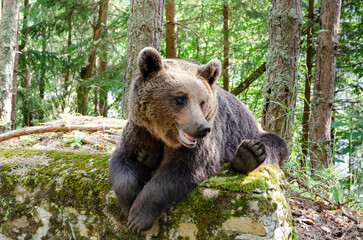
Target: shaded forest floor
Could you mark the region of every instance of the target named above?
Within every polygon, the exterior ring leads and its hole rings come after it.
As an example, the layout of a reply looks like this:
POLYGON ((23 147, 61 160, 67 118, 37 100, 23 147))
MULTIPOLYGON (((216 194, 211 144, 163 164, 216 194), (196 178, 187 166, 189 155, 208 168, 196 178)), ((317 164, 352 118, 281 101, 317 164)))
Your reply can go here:
MULTIPOLYGON (((314 201, 307 199, 287 196, 290 202, 294 222, 299 238, 304 240, 337 239, 346 239, 363 240, 363 211, 356 211, 352 209, 336 210, 331 210, 328 204, 321 201, 314 201), (357 222, 343 215, 341 211, 348 211, 348 214, 358 220, 357 222)), ((18 148, 49 149, 53 149, 92 152, 107 152, 111 153, 114 150, 122 130, 118 129, 116 130, 103 130, 96 132, 80 132, 76 131, 70 132, 55 132, 30 135, 14 138, 0 143, 0 147, 18 148)), ((127 121, 118 119, 98 117, 80 116, 71 116, 64 119, 50 122, 41 125, 105 125, 125 125, 127 121)))

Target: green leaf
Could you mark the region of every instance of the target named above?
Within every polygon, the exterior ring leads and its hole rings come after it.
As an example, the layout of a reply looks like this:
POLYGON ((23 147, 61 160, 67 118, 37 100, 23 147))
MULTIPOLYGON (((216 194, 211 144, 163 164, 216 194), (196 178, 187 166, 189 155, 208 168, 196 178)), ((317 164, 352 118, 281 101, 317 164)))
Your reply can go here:
POLYGON ((322 172, 316 172, 315 175, 319 176, 325 179, 329 178, 329 176, 322 172))
POLYGON ((334 161, 336 163, 345 163, 345 161, 340 159, 334 158, 333 162, 334 161))
POLYGON ((341 154, 346 154, 350 152, 351 152, 352 147, 351 149, 351 147, 346 147, 342 150, 341 154))
POLYGON ((352 139, 357 139, 363 137, 363 132, 354 132, 352 135, 352 139))
POLYGON ((331 127, 334 128, 338 128, 336 127, 347 125, 345 123, 336 121, 332 121, 331 123, 331 127))
POLYGON ((331 187, 330 190, 333 196, 335 203, 339 204, 339 192, 337 188, 335 187, 331 187))

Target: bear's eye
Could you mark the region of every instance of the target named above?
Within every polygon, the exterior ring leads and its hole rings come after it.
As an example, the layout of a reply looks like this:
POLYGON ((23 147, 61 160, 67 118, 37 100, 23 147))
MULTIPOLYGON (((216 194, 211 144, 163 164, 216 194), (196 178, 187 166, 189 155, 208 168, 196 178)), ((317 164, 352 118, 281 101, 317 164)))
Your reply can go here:
POLYGON ((205 101, 203 100, 200 104, 201 109, 203 110, 205 105, 205 101))
POLYGON ((181 105, 181 106, 186 104, 187 100, 186 97, 182 96, 183 97, 177 97, 176 99, 176 103, 177 105, 181 105))

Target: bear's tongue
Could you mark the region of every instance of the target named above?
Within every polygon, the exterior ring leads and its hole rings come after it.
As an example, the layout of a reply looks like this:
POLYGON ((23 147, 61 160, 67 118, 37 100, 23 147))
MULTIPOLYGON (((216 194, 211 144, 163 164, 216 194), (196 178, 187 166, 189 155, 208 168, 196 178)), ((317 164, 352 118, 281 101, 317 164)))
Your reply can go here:
POLYGON ((182 141, 183 145, 184 145, 188 147, 194 147, 197 143, 197 139, 192 137, 187 134, 182 130, 178 128, 180 140, 182 141))

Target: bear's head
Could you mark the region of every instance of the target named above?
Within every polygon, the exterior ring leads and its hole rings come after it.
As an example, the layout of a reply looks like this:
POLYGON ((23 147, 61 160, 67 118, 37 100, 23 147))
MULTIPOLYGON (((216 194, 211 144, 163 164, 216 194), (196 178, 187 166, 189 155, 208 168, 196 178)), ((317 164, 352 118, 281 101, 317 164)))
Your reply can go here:
POLYGON ((161 140, 167 145, 174 148, 180 147, 182 145, 190 148, 196 146, 198 139, 206 137, 213 127, 213 121, 217 111, 218 107, 216 96, 216 84, 221 72, 221 63, 217 58, 204 65, 188 60, 169 59, 163 60, 157 50, 148 46, 140 52, 138 59, 138 64, 139 74, 133 81, 130 89, 129 100, 129 119, 138 125, 146 128, 152 135, 161 140))

